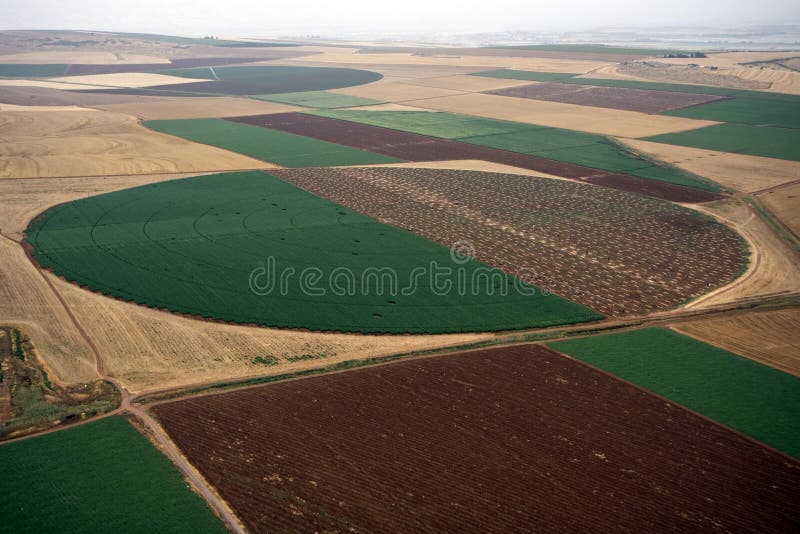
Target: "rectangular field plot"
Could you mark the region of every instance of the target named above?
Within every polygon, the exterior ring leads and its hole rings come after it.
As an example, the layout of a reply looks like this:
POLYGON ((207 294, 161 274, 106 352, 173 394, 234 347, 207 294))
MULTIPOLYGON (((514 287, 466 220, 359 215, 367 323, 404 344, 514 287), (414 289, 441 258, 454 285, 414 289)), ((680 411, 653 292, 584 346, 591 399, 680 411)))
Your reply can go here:
POLYGON ((660 166, 639 157, 604 136, 572 130, 438 112, 393 112, 342 110, 315 111, 315 115, 459 141, 475 145, 534 156, 614 173, 623 172, 634 176, 707 191, 720 191, 720 187, 710 182, 674 167, 660 166))
MULTIPOLYGON (((490 91, 487 93, 505 96, 542 100, 649 113, 658 113, 715 101, 725 97, 720 96, 621 88, 593 87, 588 85, 553 83, 540 83, 532 85, 522 86, 490 91)), ((709 117, 675 113, 679 116, 708 119, 709 117)))
POLYGON ((191 490, 171 462, 121 416, 115 416, 80 426, 17 442, 0 445, 0 461, 3 465, 2 488, 3 497, 0 501, 1 530, 9 532, 184 532, 188 534, 211 532, 222 533, 226 530, 201 498, 191 490))
POLYGON ((740 97, 683 109, 678 109, 666 112, 665 115, 678 116, 688 118, 710 120, 722 122, 748 124, 757 126, 764 125, 787 128, 800 128, 800 95, 799 97, 782 99, 747 97, 740 97))
POLYGON ((220 493, 252 532, 456 532, 661 531, 712 530, 779 532, 797 525, 796 489, 800 483, 800 469, 779 454, 631 386, 539 346, 528 345, 413 360, 156 405, 153 411, 182 451, 220 493))
POLYGON ((342 108, 383 104, 383 101, 336 93, 325 91, 308 91, 304 92, 285 93, 262 95, 253 95, 252 98, 274 102, 299 106, 310 108, 327 109, 332 108, 342 108))
POLYGON ((800 161, 800 129, 755 126, 744 124, 720 124, 689 131, 661 135, 645 138, 645 140, 676 145, 773 158, 795 161, 800 161))
POLYGON ((398 159, 350 147, 277 131, 219 119, 187 119, 177 120, 146 121, 145 125, 154 130, 225 149, 286 167, 307 167, 391 163, 403 161, 398 159))
POLYGON ((564 341, 548 344, 554 349, 602 369, 696 411, 712 419, 757 439, 796 458, 800 458, 800 415, 796 409, 800 404, 800 378, 791 375, 666 329, 654 328, 564 341))

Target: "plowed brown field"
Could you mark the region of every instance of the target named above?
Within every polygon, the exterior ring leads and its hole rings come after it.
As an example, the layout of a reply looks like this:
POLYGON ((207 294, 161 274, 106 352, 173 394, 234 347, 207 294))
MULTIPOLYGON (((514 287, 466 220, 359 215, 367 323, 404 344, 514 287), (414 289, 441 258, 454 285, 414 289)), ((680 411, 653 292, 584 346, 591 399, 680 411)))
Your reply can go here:
POLYGON ((733 231, 686 208, 632 194, 561 180, 469 171, 392 168, 378 168, 308 169, 280 169, 269 172, 310 192, 448 246, 465 239, 474 247, 477 259, 513 274, 534 273, 534 284, 607 315, 630 315, 670 309, 732 281, 745 267, 748 250, 733 231))
POLYGON ((720 531, 786 532, 798 527, 800 464, 741 436, 605 374, 537 345, 526 345, 408 361, 158 405, 152 408, 175 442, 253 532, 300 531, 379 532, 720 531))

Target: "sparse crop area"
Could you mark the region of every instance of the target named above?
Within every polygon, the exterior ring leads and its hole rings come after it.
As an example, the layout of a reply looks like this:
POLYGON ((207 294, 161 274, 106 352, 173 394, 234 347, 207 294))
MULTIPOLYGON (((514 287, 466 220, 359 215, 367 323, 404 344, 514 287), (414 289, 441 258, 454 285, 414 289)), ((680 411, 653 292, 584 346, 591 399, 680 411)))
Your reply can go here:
POLYGON ((382 104, 383 101, 342 94, 326 91, 305 91, 303 92, 284 93, 263 95, 252 95, 252 98, 310 108, 326 109, 331 108, 344 108, 382 104))
POLYGON ((113 297, 205 318, 260 325, 337 331, 385 333, 435 333, 517 329, 589 321, 601 318, 600 314, 556 296, 543 296, 525 282, 474 261, 457 263, 447 248, 413 234, 382 223, 261 172, 212 175, 164 182, 74 201, 49 210, 28 227, 27 236, 39 264, 70 280, 113 297), (449 272, 449 277, 434 279, 433 270, 449 272), (461 276, 468 287, 457 287, 461 276))
POLYGON ((795 408, 800 404, 800 378, 666 329, 649 329, 550 343, 550 347, 634 383, 763 442, 796 458, 800 458, 800 416, 795 408))
POLYGON ((225 532, 223 525, 207 507, 201 498, 190 489, 172 464, 120 415, 80 426, 14 443, 0 445, 0 461, 3 465, 2 486, 5 494, 0 504, 3 529, 10 532, 97 531, 112 527, 132 532, 184 532, 188 533, 225 532))
POLYGON ((783 456, 645 392, 539 346, 526 345, 413 360, 156 405, 153 411, 182 451, 224 497, 250 531, 462 531, 519 530, 521 524, 532 530, 673 530, 725 528, 732 530, 782 531, 796 523, 795 489, 800 480, 800 471, 783 456), (608 513, 625 501, 625 514, 608 513))
POLYGON ((510 273, 527 273, 537 285, 607 315, 641 314, 674 308, 738 277, 747 263, 747 248, 737 234, 712 219, 673 204, 623 192, 563 180, 470 171, 387 168, 338 169, 274 170, 274 174, 315 194, 445 245, 464 240, 472 245, 477 259, 510 273))

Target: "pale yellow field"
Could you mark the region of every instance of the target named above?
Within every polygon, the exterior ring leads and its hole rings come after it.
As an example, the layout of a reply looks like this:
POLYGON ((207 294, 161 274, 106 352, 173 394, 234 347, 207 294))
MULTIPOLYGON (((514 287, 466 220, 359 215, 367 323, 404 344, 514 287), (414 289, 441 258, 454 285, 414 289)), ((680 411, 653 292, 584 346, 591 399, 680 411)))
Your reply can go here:
MULTIPOLYGON (((106 373, 118 378, 125 387, 134 392, 212 381, 282 373, 341 361, 465 343, 490 338, 492 334, 421 336, 375 336, 304 332, 222 324, 191 319, 111 299, 75 286, 47 273, 49 279, 97 348, 103 360, 106 373), (265 366, 253 363, 254 357, 270 355, 281 357, 319 352, 328 355, 322 359, 293 363, 286 361, 276 366, 265 366)), ((0 318, 3 323, 18 325, 28 333, 55 379, 70 382, 85 381, 95 377, 93 354, 81 337, 45 280, 25 257, 21 247, 5 238, 0 238, 0 318)), ((85 196, 186 176, 181 174, 119 177, 97 177, 0 181, 0 231, 18 240, 31 218, 50 206, 85 196)))
POLYGON ((410 84, 431 87, 454 90, 464 92, 478 92, 502 89, 506 88, 532 84, 537 82, 521 80, 516 80, 493 78, 481 76, 459 75, 440 77, 424 78, 406 82, 410 84))
POLYGON ((446 161, 420 162, 413 162, 357 166, 351 167, 392 167, 405 168, 438 169, 469 170, 511 174, 552 178, 556 179, 569 180, 568 178, 561 177, 528 169, 521 168, 480 160, 450 160, 446 161))
POLYGON ((62 90, 66 91, 89 90, 95 90, 101 87, 94 85, 89 85, 73 83, 54 82, 45 80, 11 79, 2 79, 0 82, 0 86, 23 87, 37 87, 62 90))
POLYGON ((666 63, 681 65, 696 64, 703 66, 715 66, 721 68, 736 68, 742 66, 742 64, 760 61, 767 61, 791 57, 798 54, 795 52, 789 52, 783 51, 781 52, 729 52, 708 54, 706 58, 659 58, 658 61, 666 63))
POLYGON ((74 76, 51 78, 48 81, 73 84, 94 85, 109 87, 118 87, 137 88, 171 84, 203 82, 211 80, 204 79, 186 78, 168 75, 152 73, 112 73, 105 74, 74 76))
POLYGON ((0 114, 0 178, 87 176, 230 170, 261 168, 268 168, 270 164, 223 150, 151 131, 139 124, 135 118, 124 114, 101 111, 63 111, 59 112, 23 111, 11 111, 0 114))
POLYGON ((686 305, 687 309, 700 309, 720 304, 728 303, 761 295, 786 294, 800 291, 800 259, 789 249, 789 245, 743 201, 736 199, 730 199, 701 205, 696 204, 688 206, 699 211, 712 215, 732 226, 747 240, 751 253, 750 264, 746 272, 733 283, 713 291, 686 305))
POLYGON ((800 163, 791 161, 737 154, 630 139, 616 139, 634 150, 707 178, 732 189, 747 193, 757 191, 800 179, 800 163))
POLYGON ((786 309, 788 310, 752 312, 725 317, 715 317, 677 324, 677 330, 722 348, 800 377, 800 309, 786 309))
POLYGON ((400 102, 454 95, 461 94, 457 91, 399 83, 382 81, 369 84, 332 90, 331 92, 390 102, 400 102))
POLYGON ((246 98, 230 97, 170 97, 170 98, 153 102, 134 102, 118 104, 100 105, 95 107, 98 109, 129 114, 144 120, 219 117, 227 117, 290 112, 305 109, 294 106, 246 98))
POLYGON ((72 111, 95 111, 92 109, 73 105, 67 106, 25 106, 10 104, 6 104, 0 103, 0 112, 8 112, 13 111, 26 112, 30 112, 34 111, 39 112, 49 112, 72 111))
POLYGON ((359 65, 388 65, 392 64, 441 66, 456 67, 506 68, 511 69, 571 73, 584 73, 609 64, 608 62, 557 59, 549 58, 528 58, 516 57, 437 55, 433 56, 424 56, 407 53, 367 53, 359 54, 338 50, 332 50, 318 54, 297 58, 296 61, 310 61, 322 63, 337 63, 359 65))
POLYGON ((60 51, 49 50, 14 54, 0 55, 0 63, 31 64, 46 64, 50 63, 57 64, 161 64, 170 63, 168 58, 155 56, 126 53, 119 53, 95 51, 66 50, 60 51))
POLYGON ((643 137, 665 133, 695 129, 714 124, 714 122, 609 109, 476 93, 469 93, 422 100, 407 100, 405 104, 431 109, 548 126, 572 129, 599 134, 623 137, 643 137))
POLYGON ((727 72, 744 79, 770 83, 771 85, 767 91, 791 94, 800 95, 800 72, 794 72, 786 70, 779 70, 766 68, 752 67, 745 67, 741 68, 733 69, 727 72))
POLYGON ((767 191, 758 195, 757 199, 764 204, 767 208, 772 213, 797 236, 800 236, 800 182, 771 191, 767 191))

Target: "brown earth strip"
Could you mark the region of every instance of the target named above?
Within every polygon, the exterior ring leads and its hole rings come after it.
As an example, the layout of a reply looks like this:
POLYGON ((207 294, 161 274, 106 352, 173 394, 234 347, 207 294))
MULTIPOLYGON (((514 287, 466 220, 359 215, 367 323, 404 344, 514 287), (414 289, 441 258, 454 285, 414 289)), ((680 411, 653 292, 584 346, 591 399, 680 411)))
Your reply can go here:
POLYGON ((526 532, 551 531, 667 531, 706 530, 780 532, 795 529, 798 523, 800 464, 677 406, 540 346, 528 345, 502 349, 490 349, 403 362, 157 405, 152 409, 177 445, 253 532, 281 531, 526 532))
POLYGON ((552 83, 541 83, 487 91, 487 94, 565 103, 648 113, 658 113, 726 99, 728 98, 712 95, 634 89, 617 87, 598 87, 587 85, 552 83))
POLYGON ((632 176, 623 175, 544 158, 465 143, 347 121, 301 113, 278 114, 236 117, 228 120, 269 128, 362 149, 409 161, 428 161, 469 159, 487 161, 589 182, 593 184, 678 202, 704 202, 724 198, 718 194, 632 176))
POLYGON ((29 106, 65 106, 69 105, 84 106, 110 105, 128 103, 143 103, 173 101, 184 99, 180 97, 146 96, 139 95, 114 94, 74 91, 66 91, 44 87, 6 86, 0 86, 0 103, 29 106))
POLYGON ((723 225, 680 206, 606 188, 595 188, 571 181, 495 173, 456 170, 376 167, 329 169, 275 169, 268 172, 313 193, 446 246, 463 240, 470 243, 478 260, 524 278, 538 286, 609 316, 637 315, 672 309, 734 280, 744 269, 748 254, 739 236, 723 225))

